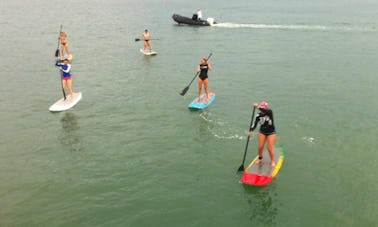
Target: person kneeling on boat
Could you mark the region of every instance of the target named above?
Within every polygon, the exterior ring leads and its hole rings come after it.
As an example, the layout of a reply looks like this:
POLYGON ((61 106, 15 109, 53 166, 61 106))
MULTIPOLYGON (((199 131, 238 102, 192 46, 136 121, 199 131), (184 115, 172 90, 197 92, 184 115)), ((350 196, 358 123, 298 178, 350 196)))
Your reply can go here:
POLYGON ((257 126, 257 124, 260 124, 260 128, 258 136, 258 154, 259 158, 256 162, 256 164, 260 164, 262 160, 263 156, 263 151, 265 143, 267 142, 267 146, 268 152, 270 156, 271 164, 272 167, 276 165, 274 158, 274 145, 276 138, 276 134, 273 117, 273 113, 269 106, 267 102, 264 101, 259 104, 255 103, 253 105, 254 108, 258 108, 260 111, 256 117, 255 120, 248 133, 248 136, 252 136, 253 131, 257 126))
POLYGON ((74 93, 73 94, 72 78, 70 70, 71 70, 71 66, 68 62, 68 59, 64 59, 63 63, 58 61, 57 60, 55 65, 58 66, 61 73, 62 87, 64 91, 65 89, 66 91, 67 85, 70 93, 70 97, 72 100, 74 93))

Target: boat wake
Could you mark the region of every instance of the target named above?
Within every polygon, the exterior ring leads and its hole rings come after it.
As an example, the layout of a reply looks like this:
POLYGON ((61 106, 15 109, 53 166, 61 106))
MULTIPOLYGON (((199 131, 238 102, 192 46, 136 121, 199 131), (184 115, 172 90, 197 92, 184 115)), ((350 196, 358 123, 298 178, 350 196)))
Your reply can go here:
POLYGON ((211 26, 225 28, 241 28, 264 29, 270 29, 293 30, 306 30, 329 31, 377 31, 377 29, 376 25, 370 24, 358 26, 354 26, 350 24, 344 23, 346 24, 338 24, 333 26, 319 25, 294 24, 245 24, 231 23, 228 22, 224 23, 218 23, 211 26))
POLYGON ((245 24, 227 23, 220 23, 212 25, 217 27, 232 28, 246 28, 265 29, 283 29, 302 30, 325 30, 329 29, 329 28, 325 26, 315 25, 289 25, 261 24, 245 24))

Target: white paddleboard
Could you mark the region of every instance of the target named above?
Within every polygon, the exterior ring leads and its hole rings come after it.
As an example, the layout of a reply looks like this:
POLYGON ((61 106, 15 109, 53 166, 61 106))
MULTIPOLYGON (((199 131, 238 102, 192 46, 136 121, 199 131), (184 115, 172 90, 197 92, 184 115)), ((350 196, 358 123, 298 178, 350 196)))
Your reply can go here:
POLYGON ((146 49, 147 50, 143 50, 143 48, 142 49, 141 47, 140 52, 143 53, 144 55, 151 56, 158 54, 156 53, 158 52, 152 51, 151 52, 146 49))
POLYGON ((80 92, 73 94, 73 98, 71 98, 71 95, 67 95, 65 100, 62 98, 52 105, 49 109, 51 112, 55 112, 64 111, 69 109, 73 107, 80 101, 82 97, 82 93, 80 92))

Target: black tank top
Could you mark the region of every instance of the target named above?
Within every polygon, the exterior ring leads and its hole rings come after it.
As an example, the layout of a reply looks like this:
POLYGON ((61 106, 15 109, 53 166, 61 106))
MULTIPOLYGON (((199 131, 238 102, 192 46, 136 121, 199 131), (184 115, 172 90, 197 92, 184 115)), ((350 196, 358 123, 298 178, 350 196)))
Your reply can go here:
POLYGON ((206 77, 207 76, 208 68, 208 64, 200 64, 200 71, 201 69, 200 73, 200 77, 206 77))

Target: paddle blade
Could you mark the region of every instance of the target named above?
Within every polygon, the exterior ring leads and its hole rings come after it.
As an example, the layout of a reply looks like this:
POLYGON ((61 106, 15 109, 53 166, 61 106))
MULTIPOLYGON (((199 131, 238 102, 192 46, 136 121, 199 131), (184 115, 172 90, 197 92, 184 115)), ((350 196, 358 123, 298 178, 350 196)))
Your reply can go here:
POLYGON ((55 53, 55 57, 58 57, 59 55, 59 49, 57 49, 55 53))
POLYGON ((244 165, 243 164, 239 167, 238 172, 243 172, 244 170, 244 165))
POLYGON ((188 86, 184 88, 180 94, 180 95, 184 96, 187 92, 189 88, 189 86, 188 86))

